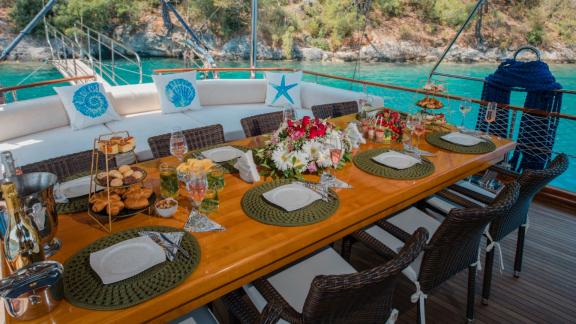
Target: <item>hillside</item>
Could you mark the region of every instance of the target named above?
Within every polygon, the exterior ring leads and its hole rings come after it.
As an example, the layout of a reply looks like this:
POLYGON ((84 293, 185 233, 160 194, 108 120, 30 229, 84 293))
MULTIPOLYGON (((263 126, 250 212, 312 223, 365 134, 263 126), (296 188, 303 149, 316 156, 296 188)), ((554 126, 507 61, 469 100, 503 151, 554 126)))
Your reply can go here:
MULTIPOLYGON (((374 61, 427 61, 435 59, 452 37, 477 1, 470 0, 259 0, 259 34, 260 40, 259 57, 266 59, 351 60, 358 58, 374 61), (364 10, 368 2, 370 7, 365 16, 364 10)), ((522 44, 531 44, 543 49, 546 60, 560 62, 574 62, 576 58, 576 0, 489 0, 482 10, 482 14, 473 20, 447 59, 455 61, 492 61, 510 56, 512 51, 522 44)), ((68 0, 58 4, 50 18, 51 22, 66 31, 76 21, 82 21, 119 39, 146 55, 159 56, 171 56, 180 54, 178 44, 185 36, 177 26, 169 34, 163 24, 159 0, 68 0)), ((173 2, 220 59, 242 59, 248 56, 248 37, 250 25, 250 0, 181 0, 173 2)), ((8 15, 0 15, 0 24, 9 25, 14 32, 26 24, 41 5, 42 0, 0 0, 0 5, 8 15)), ((8 38, 0 36, 0 47, 8 38)))

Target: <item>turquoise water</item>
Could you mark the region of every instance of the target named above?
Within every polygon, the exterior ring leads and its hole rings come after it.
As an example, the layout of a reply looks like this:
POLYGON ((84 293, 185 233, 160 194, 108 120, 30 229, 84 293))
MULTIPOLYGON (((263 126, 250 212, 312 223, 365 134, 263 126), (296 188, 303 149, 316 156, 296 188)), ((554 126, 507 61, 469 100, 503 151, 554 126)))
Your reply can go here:
MULTIPOLYGON (((366 80, 375 81, 410 87, 421 87, 425 81, 427 74, 430 70, 432 64, 362 63, 355 78, 366 80)), ((0 84, 4 86, 15 85, 32 72, 40 69, 24 83, 60 78, 60 74, 49 65, 43 65, 31 63, 8 64, 0 64, 0 84)), ((355 64, 351 63, 286 62, 259 62, 259 67, 289 67, 348 77, 352 77, 355 64)), ((410 93, 373 87, 368 87, 367 92, 383 97, 386 105, 406 112, 415 109, 414 103, 422 97, 410 93)), ((495 70, 496 64, 443 64, 438 71, 483 78, 495 70)), ((576 134, 576 121, 567 121, 563 120, 559 126, 555 150, 576 156, 576 149, 571 140, 576 134)), ((462 80, 448 79, 445 84, 450 94, 479 98, 481 93, 481 86, 478 82, 462 80)), ((181 60, 173 59, 143 59, 144 82, 152 82, 151 75, 155 69, 184 67, 181 60)), ((558 81, 567 89, 576 89, 576 65, 550 65, 551 69, 558 81)), ((553 183, 557 186, 572 191, 576 191, 576 162, 572 159, 572 164, 568 172, 553 183)), ((341 88, 363 91, 360 85, 352 85, 346 82, 335 80, 305 76, 306 80, 341 88)), ((19 100, 55 94, 51 86, 44 87, 19 91, 18 96, 19 100)), ((564 95, 562 112, 567 114, 576 115, 576 95, 564 95)), ((459 124, 462 118, 457 109, 458 102, 449 102, 447 113, 450 122, 459 124)), ((243 72, 221 73, 221 78, 247 78, 250 74, 243 72)), ((219 67, 248 67, 247 62, 220 62, 219 67)), ((524 98, 522 93, 515 93, 512 98, 512 103, 522 107, 524 98)), ((131 83, 138 83, 138 75, 123 72, 122 77, 131 83)), ((470 129, 474 126, 477 115, 472 114, 467 117, 465 123, 470 129)), ((473 111, 477 112, 477 106, 473 111)))

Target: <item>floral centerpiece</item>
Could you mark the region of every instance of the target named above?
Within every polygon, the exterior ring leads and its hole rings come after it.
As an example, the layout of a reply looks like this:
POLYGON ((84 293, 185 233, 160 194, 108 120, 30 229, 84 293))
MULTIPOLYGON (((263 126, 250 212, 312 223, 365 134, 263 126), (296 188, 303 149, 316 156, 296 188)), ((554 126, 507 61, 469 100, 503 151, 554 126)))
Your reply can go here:
POLYGON ((400 142, 402 138, 402 133, 405 126, 405 121, 402 120, 401 115, 397 111, 393 111, 389 109, 384 109, 376 114, 374 118, 375 122, 376 131, 379 131, 383 133, 384 138, 388 139, 388 140, 400 142))
POLYGON ((351 155, 351 144, 346 134, 327 121, 316 118, 312 119, 307 116, 300 120, 289 120, 281 125, 278 129, 266 143, 264 147, 256 151, 256 158, 262 174, 270 177, 301 178, 303 173, 317 173, 322 170, 333 166, 328 145, 335 140, 342 144, 343 155, 336 168, 342 167, 345 162, 350 161, 351 155))

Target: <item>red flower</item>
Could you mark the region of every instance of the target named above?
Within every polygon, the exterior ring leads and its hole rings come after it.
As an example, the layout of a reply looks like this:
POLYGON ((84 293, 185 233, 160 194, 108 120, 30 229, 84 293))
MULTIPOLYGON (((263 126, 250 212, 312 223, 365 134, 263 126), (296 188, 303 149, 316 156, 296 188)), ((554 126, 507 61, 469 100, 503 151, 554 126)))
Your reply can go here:
POLYGON ((293 121, 289 119, 287 122, 288 127, 292 128, 294 125, 293 121))
POLYGON ((306 127, 307 126, 310 124, 310 118, 309 116, 305 116, 302 120, 302 126, 306 127))
POLYGON ((312 140, 313 139, 319 136, 318 131, 319 131, 317 126, 312 126, 310 129, 309 136, 308 134, 308 139, 312 140))

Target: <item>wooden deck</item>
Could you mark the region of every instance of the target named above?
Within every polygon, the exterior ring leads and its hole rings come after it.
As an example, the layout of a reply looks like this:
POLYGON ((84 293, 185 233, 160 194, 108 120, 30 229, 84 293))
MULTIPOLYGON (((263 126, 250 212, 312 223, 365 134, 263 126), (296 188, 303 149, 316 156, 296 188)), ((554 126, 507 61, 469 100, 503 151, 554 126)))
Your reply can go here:
MULTIPOLYGON (((515 233, 506 238, 502 245, 505 268, 501 276, 495 262, 490 305, 481 305, 481 290, 483 271, 478 272, 476 295, 476 323, 576 323, 576 212, 572 210, 564 210, 554 209, 541 203, 534 203, 530 212, 530 225, 527 233, 524 256, 523 270, 520 278, 516 279, 512 276, 516 241, 515 233)), ((467 275, 464 271, 430 294, 427 304, 427 323, 465 323, 466 290, 467 275)), ((413 289, 413 284, 404 278, 398 286, 396 300, 400 315, 397 323, 416 323, 416 306, 408 301, 413 289)), ((359 270, 379 261, 373 254, 357 243, 353 255, 353 263, 359 270)))

